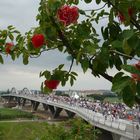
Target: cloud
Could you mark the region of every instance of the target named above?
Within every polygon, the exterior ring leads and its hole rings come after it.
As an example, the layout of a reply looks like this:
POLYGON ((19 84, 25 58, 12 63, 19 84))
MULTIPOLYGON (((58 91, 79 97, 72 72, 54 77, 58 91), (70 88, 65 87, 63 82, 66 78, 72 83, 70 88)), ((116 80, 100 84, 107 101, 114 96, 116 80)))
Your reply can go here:
POLYGON ((35 22, 35 18, 37 14, 37 10, 39 5, 39 0, 13 0, 3 0, 5 1, 0 1, 0 18, 1 28, 5 28, 6 27, 10 24, 11 24, 17 27, 20 31, 24 32, 37 25, 37 22, 35 22))

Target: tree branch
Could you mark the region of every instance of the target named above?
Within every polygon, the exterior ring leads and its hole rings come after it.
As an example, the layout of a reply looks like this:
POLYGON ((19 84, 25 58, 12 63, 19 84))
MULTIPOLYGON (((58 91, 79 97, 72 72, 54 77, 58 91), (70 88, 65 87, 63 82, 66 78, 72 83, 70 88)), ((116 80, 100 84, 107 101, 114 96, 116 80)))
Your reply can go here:
MULTIPOLYGON (((99 75, 100 75, 109 81, 112 82, 113 78, 113 77, 105 73, 100 73, 102 72, 99 73, 98 71, 99 75)), ((95 73, 97 72, 93 70, 93 63, 92 65, 90 60, 89 63, 89 67, 93 73, 95 73)))
POLYGON ((138 59, 132 56, 119 52, 115 50, 110 50, 110 52, 115 53, 121 56, 126 57, 130 59, 134 59, 138 61, 140 61, 140 59, 138 59))
POLYGON ((54 48, 45 49, 41 51, 40 51, 38 55, 34 54, 32 54, 31 53, 30 58, 38 58, 43 52, 51 50, 58 48, 56 47, 54 48), (36 56, 35 57, 35 55, 36 55, 36 56))
POLYGON ((72 59, 69 71, 67 72, 70 73, 74 62, 74 58, 72 58, 72 59))

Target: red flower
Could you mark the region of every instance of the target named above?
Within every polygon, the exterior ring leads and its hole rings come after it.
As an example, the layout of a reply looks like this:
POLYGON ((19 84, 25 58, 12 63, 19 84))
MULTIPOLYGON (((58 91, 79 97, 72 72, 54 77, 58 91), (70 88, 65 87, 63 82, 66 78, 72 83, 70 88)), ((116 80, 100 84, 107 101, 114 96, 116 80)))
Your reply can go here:
POLYGON ((131 76, 134 80, 139 81, 140 81, 140 76, 137 74, 131 74, 131 76))
POLYGON ((140 69, 140 61, 137 61, 139 62, 135 64, 135 66, 139 71, 140 69))
POLYGON ((124 22, 125 20, 125 16, 122 14, 124 13, 118 12, 118 18, 120 22, 124 22))
POLYGON ((44 84, 46 84, 44 85, 50 89, 56 89, 60 82, 59 80, 45 80, 44 84))
MULTIPOLYGON (((137 74, 133 73, 132 75, 131 73, 131 77, 135 80, 138 81, 140 81, 140 76, 137 74)), ((140 70, 140 61, 137 61, 139 62, 135 64, 134 67, 138 70, 140 70)))
POLYGON ((44 44, 45 40, 45 38, 43 34, 37 34, 33 35, 33 37, 31 39, 32 43, 34 47, 35 48, 39 48, 44 44))
POLYGON ((72 7, 65 5, 66 6, 62 6, 58 11, 57 14, 59 21, 60 21, 66 26, 70 25, 72 23, 76 23, 79 16, 78 9, 78 8, 74 6, 72 7))
POLYGON ((5 48, 5 50, 7 54, 10 54, 11 50, 11 49, 14 45, 13 42, 9 42, 11 43, 6 43, 5 48))
POLYGON ((134 9, 131 7, 129 8, 128 9, 128 14, 131 18, 132 17, 134 13, 134 9))

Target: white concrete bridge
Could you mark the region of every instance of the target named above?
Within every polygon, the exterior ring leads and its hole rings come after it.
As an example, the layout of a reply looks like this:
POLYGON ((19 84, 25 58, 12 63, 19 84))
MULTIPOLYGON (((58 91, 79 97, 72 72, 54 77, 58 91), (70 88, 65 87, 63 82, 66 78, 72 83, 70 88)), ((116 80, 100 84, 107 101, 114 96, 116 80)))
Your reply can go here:
POLYGON ((27 100, 31 101, 33 109, 36 110, 39 104, 42 103, 44 108, 44 109, 48 109, 48 107, 54 116, 55 117, 57 117, 63 109, 66 111, 69 117, 73 117, 76 114, 94 126, 108 131, 112 133, 113 140, 140 140, 140 125, 134 123, 134 122, 126 120, 120 119, 112 121, 107 119, 106 121, 105 117, 100 113, 97 113, 93 111, 86 108, 81 107, 76 104, 73 104, 71 105, 66 102, 64 102, 60 100, 55 101, 49 100, 47 100, 46 96, 43 96, 43 94, 34 94, 26 88, 25 87, 22 91, 18 91, 14 88, 12 88, 11 92, 8 94, 2 95, 2 97, 8 99, 9 101, 15 98, 19 105, 24 105, 26 101, 27 100))

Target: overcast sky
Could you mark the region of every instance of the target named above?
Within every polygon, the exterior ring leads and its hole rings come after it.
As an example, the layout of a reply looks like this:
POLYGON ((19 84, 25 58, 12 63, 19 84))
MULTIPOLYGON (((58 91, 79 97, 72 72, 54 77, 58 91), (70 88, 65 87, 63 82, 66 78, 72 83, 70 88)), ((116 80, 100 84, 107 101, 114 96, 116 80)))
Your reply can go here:
MULTIPOLYGON (((17 60, 13 62, 10 58, 11 57, 7 57, 6 56, 4 65, 0 65, 0 90, 5 90, 13 88, 11 87, 15 87, 18 89, 22 89, 26 87, 30 89, 40 89, 41 82, 45 80, 41 78, 39 78, 39 72, 44 70, 47 68, 54 68, 60 64, 61 63, 63 63, 67 65, 71 63, 70 62, 66 60, 66 56, 64 56, 60 53, 52 51, 52 52, 47 53, 43 54, 40 58, 36 59, 30 59, 30 61, 28 65, 24 65, 22 64, 22 60, 17 60)), ((37 14, 37 10, 39 5, 39 0, 0 0, 0 28, 2 29, 6 27, 10 24, 14 25, 16 28, 22 32, 24 32, 28 30, 32 27, 38 26, 36 21, 35 18, 37 14)), ((74 68, 78 73, 78 78, 74 86, 72 87, 68 84, 64 87, 59 86, 58 89, 62 90, 75 89, 85 90, 86 89, 110 89, 112 84, 103 78, 97 78, 93 77, 90 73, 90 71, 85 74, 84 75, 80 68, 74 67, 74 68)), ((94 4, 90 4, 85 6, 86 5, 82 4, 80 6, 85 9, 89 9, 89 8, 94 6, 94 4)), ((115 72, 111 71, 110 71, 112 75, 115 72)))

